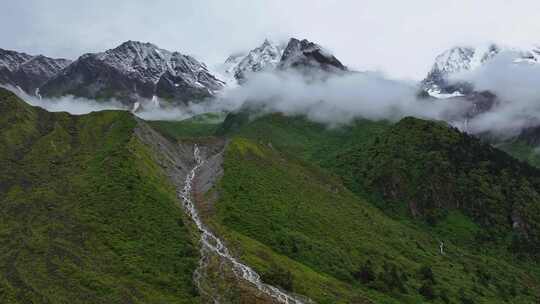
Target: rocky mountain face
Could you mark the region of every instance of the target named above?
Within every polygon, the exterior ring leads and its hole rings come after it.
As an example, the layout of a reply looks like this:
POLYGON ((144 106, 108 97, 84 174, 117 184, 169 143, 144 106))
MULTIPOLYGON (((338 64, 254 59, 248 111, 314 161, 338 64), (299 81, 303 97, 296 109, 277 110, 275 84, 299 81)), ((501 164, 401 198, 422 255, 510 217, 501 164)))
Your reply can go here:
POLYGON ((239 57, 229 57, 227 61, 230 62, 237 60, 238 62, 231 71, 236 79, 240 81, 243 81, 249 73, 275 69, 279 64, 284 49, 283 45, 273 43, 266 39, 263 44, 249 52, 249 53, 239 60, 239 57))
POLYGON ((346 71, 347 69, 337 58, 319 45, 305 39, 301 40, 291 38, 288 43, 279 64, 279 68, 284 69, 293 68, 306 69, 310 69, 314 68, 329 72, 335 72, 346 71))
POLYGON ((448 78, 460 72, 475 70, 480 66, 500 52, 500 47, 491 44, 488 48, 484 49, 469 47, 455 47, 448 50, 437 56, 434 64, 427 76, 422 82, 422 87, 433 96, 440 97, 445 94, 452 95, 460 95, 472 92, 472 89, 467 83, 450 83, 448 78))
POLYGON ((227 69, 227 73, 231 74, 241 83, 246 80, 250 73, 264 71, 295 69, 307 72, 315 70, 329 72, 343 72, 348 70, 336 57, 319 45, 305 39, 301 40, 294 38, 290 38, 286 44, 277 44, 272 42, 267 39, 258 47, 250 51, 246 55, 240 54, 236 54, 229 57, 225 62, 227 69))
POLYGON ((72 61, 65 59, 57 59, 51 58, 41 55, 34 56, 14 51, 0 49, 0 84, 15 86, 31 94, 35 93, 37 89, 50 79, 54 77, 60 71, 69 65, 72 61))
POLYGON ((98 99, 115 98, 127 104, 132 104, 143 98, 149 99, 155 96, 177 103, 184 103, 194 99, 208 97, 224 87, 225 83, 210 73, 205 65, 190 56, 162 49, 152 44, 133 41, 128 41, 115 48, 101 53, 87 54, 82 56, 43 86, 41 90, 44 95, 52 96, 71 95, 98 99))
POLYGON ((453 82, 449 79, 461 72, 472 71, 480 67, 503 51, 512 51, 516 56, 514 60, 515 64, 526 63, 536 63, 540 62, 540 48, 533 48, 529 50, 508 48, 493 44, 485 47, 454 47, 442 53, 435 58, 435 62, 432 67, 427 76, 421 83, 421 87, 431 95, 438 98, 451 97, 462 95, 467 95, 473 92, 474 89, 471 84, 463 82, 453 82))
MULTIPOLYGON (((229 76, 229 78, 235 80, 234 73, 235 75, 235 70, 237 66, 244 58, 247 54, 248 53, 242 52, 238 52, 229 56, 225 61, 220 70, 223 71, 226 76, 229 76)), ((229 81, 226 82, 229 83, 229 81)))
MULTIPOLYGON (((153 44, 134 41, 128 41, 115 48, 104 52, 83 54, 74 62, 64 59, 53 59, 41 55, 37 56, 0 49, 0 84, 16 86, 30 94, 49 97, 69 95, 100 100, 115 99, 127 105, 137 107, 144 100, 158 100, 173 104, 181 104, 210 97, 225 87, 226 83, 208 70, 206 65, 187 55, 162 49, 153 44)), ((335 72, 347 71, 346 67, 334 56, 319 45, 310 41, 292 38, 285 44, 274 43, 266 39, 260 46, 246 53, 240 53, 230 56, 225 63, 225 77, 239 83, 245 81, 249 74, 264 71, 294 69, 309 73, 314 71, 335 72)))
POLYGON ((159 79, 156 86, 156 95, 161 98, 186 101, 192 99, 198 99, 211 96, 217 91, 224 87, 225 83, 209 72, 205 65, 197 61, 195 58, 176 52, 172 54, 170 61, 171 63, 170 67, 159 79))
POLYGON ((422 91, 421 96, 442 99, 446 99, 450 101, 459 99, 471 104, 470 110, 462 117, 467 125, 466 121, 473 118, 494 108, 500 102, 497 95, 489 91, 480 91, 476 89, 472 83, 458 80, 460 73, 475 71, 503 53, 510 54, 513 64, 538 64, 540 61, 540 49, 537 47, 529 49, 521 49, 505 47, 494 44, 482 47, 454 47, 442 53, 435 58, 435 62, 425 79, 421 81, 420 87, 422 91))

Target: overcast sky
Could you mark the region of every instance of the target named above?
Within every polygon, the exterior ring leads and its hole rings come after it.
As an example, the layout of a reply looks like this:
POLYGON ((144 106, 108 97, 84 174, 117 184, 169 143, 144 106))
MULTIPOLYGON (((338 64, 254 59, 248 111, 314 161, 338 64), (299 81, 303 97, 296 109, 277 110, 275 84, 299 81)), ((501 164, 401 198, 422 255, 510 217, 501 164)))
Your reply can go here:
POLYGON ((12 49, 58 57, 76 58, 82 53, 106 50, 128 39, 152 42, 163 48, 193 55, 211 65, 222 61, 232 52, 257 46, 266 36, 276 40, 291 36, 313 40, 333 51, 343 63, 357 69, 380 70, 392 77, 418 79, 424 76, 438 53, 453 45, 485 43, 492 41, 509 45, 526 46, 540 41, 540 1, 536 0, 359 0, 320 1, 314 0, 112 0, 3 0, 0 16, 0 48, 12 49))

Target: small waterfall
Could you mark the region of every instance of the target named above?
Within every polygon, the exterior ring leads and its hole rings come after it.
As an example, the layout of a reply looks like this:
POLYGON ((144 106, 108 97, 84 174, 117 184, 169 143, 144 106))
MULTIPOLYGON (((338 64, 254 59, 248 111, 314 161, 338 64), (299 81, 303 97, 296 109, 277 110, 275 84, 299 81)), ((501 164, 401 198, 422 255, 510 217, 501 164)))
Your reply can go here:
POLYGON ((36 88, 35 91, 35 96, 39 98, 39 100, 42 100, 42 97, 40 93, 40 88, 36 88))
MULTIPOLYGON (((192 193, 193 182, 197 171, 204 163, 197 145, 194 146, 194 157, 196 164, 186 177, 185 182, 184 189, 178 193, 183 202, 184 208, 196 225, 201 234, 201 254, 208 250, 214 253, 222 259, 227 261, 232 265, 234 273, 238 276, 254 285, 259 290, 281 303, 288 304, 303 304, 303 301, 283 291, 276 287, 263 283, 259 275, 250 267, 242 263, 232 256, 229 250, 220 239, 213 234, 202 222, 193 202, 192 193)), ((200 274, 195 274, 196 278, 200 278, 200 274)), ((204 256, 200 258, 204 260, 204 256)))
POLYGON ((155 108, 159 108, 160 104, 158 97, 155 95, 153 95, 151 101, 152 106, 157 107, 155 108))

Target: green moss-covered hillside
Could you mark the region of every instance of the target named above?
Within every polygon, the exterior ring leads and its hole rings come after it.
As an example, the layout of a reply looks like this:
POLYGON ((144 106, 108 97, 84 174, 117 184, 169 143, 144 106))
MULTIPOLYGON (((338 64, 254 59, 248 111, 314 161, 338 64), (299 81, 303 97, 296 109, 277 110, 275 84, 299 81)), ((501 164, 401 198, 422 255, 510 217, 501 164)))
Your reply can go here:
MULTIPOLYGON (((535 272, 510 258, 500 259, 498 255, 477 251, 461 243, 446 238, 444 254, 440 254, 440 233, 431 231, 421 226, 387 216, 367 200, 356 195, 343 186, 339 179, 316 167, 291 158, 275 149, 237 136, 230 143, 225 154, 224 175, 220 183, 214 190, 221 194, 214 213, 210 217, 212 226, 232 244, 242 259, 262 273, 264 279, 283 288, 305 295, 320 303, 419 303, 423 302, 446 303, 533 303, 540 290, 539 280, 535 272)), ((455 212, 448 219, 447 225, 462 229, 464 234, 477 229, 476 224, 459 212, 455 212)))
POLYGON ((65 113, 51 113, 29 106, 7 91, 0 89, 0 249, 0 303, 196 303, 198 296, 191 278, 198 261, 198 248, 183 223, 183 213, 177 202, 174 189, 158 166, 153 162, 150 150, 134 136, 135 120, 128 112, 108 111, 81 116, 72 116, 65 113))
POLYGON ((326 303, 344 302, 405 303, 433 302, 443 303, 534 303, 539 295, 540 273, 535 253, 537 226, 536 195, 538 171, 483 142, 460 132, 443 123, 407 118, 397 123, 358 121, 350 126, 331 128, 296 117, 275 114, 253 118, 243 112, 228 117, 217 133, 235 138, 226 152, 224 177, 217 192, 222 195, 213 218, 215 226, 236 246, 243 257, 267 275, 268 280, 326 303), (393 189, 392 174, 400 176, 400 193, 393 189), (414 197, 427 205, 415 204, 411 210, 407 197, 414 197), (426 281, 423 274, 439 278, 426 281), (442 241, 444 254, 439 254, 442 241), (459 188, 455 183, 466 183, 459 188))
POLYGON ((477 241, 486 241, 520 254, 536 255, 538 244, 539 203, 540 171, 515 159, 485 142, 450 127, 442 122, 435 122, 412 118, 406 118, 395 124, 359 120, 348 126, 330 128, 307 120, 301 117, 291 117, 275 114, 250 119, 247 113, 242 112, 228 116, 220 131, 230 136, 236 135, 248 138, 260 144, 276 148, 282 153, 322 167, 325 171, 338 175, 347 187, 361 197, 366 197, 389 215, 409 215, 428 223, 444 222, 449 214, 457 209, 482 228, 476 232, 477 241))
POLYGON ((478 243, 493 243, 503 246, 516 253, 532 255, 536 257, 540 243, 540 171, 473 137, 449 127, 445 123, 428 121, 412 118, 405 118, 391 128, 374 139, 367 149, 355 149, 339 155, 338 166, 352 188, 376 194, 389 203, 396 202, 407 207, 408 211, 412 216, 424 218, 431 225, 445 220, 451 210, 460 210, 482 228, 475 237, 478 243))
POLYGON ((325 168, 333 169, 336 157, 343 151, 355 147, 363 147, 371 138, 389 128, 391 124, 385 121, 373 121, 360 119, 346 125, 330 127, 320 123, 313 122, 302 116, 287 116, 280 113, 276 113, 258 117, 250 117, 249 113, 239 112, 228 115, 222 125, 217 130, 216 134, 228 137, 239 136, 250 139, 258 143, 271 146, 292 157, 304 160, 318 165, 325 168))
MULTIPOLYGON (((312 299, 317 303, 536 303, 540 298, 540 268, 536 257, 540 223, 538 207, 540 171, 489 145, 438 122, 407 118, 397 123, 358 120, 349 125, 330 128, 301 117, 276 114, 252 117, 245 113, 230 114, 223 122, 211 114, 181 122, 153 122, 149 124, 172 141, 199 142, 217 152, 208 136, 227 138, 225 151, 207 164, 224 167, 210 170, 220 177, 207 193, 197 193, 204 221, 228 244, 234 254, 261 274, 263 281, 312 299)), ((196 237, 189 233, 173 187, 148 147, 133 133, 139 123, 127 112, 107 111, 80 116, 48 112, 28 106, 6 91, 0 91, 0 246, 7 249, 0 252, 0 303, 197 303, 200 299, 192 279, 199 255, 196 237)), ((223 280, 220 291, 244 285, 223 280)), ((208 278, 219 277, 222 265, 217 263, 208 278)), ((223 295, 208 295, 212 298, 240 299, 223 295)), ((251 303, 247 292, 241 303, 251 303)))

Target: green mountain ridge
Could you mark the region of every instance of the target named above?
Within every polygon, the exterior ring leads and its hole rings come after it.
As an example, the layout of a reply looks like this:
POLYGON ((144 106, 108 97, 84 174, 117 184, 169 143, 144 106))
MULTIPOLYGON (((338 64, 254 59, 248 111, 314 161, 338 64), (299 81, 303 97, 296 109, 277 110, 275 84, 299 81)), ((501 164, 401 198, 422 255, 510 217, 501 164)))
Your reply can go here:
POLYGON ((73 116, 66 113, 51 113, 27 105, 9 92, 0 89, 0 207, 0 284, 0 303, 192 303, 199 297, 192 281, 192 274, 198 262, 197 244, 184 225, 184 214, 177 203, 175 191, 162 170, 153 161, 149 149, 133 135, 137 122, 128 112, 108 111, 79 116, 73 116))
POLYGON ((520 253, 525 251, 529 254, 536 255, 538 246, 538 238, 536 224, 540 219, 539 215, 540 197, 538 191, 540 187, 540 170, 514 159, 507 154, 476 138, 449 127, 444 123, 435 123, 412 118, 405 118, 379 137, 375 138, 373 144, 367 149, 360 149, 339 156, 339 167, 350 175, 349 184, 379 193, 387 201, 400 201, 405 203, 413 216, 421 216, 433 223, 444 217, 449 210, 461 210, 476 222, 487 230, 485 235, 478 235, 478 240, 486 239, 495 241, 510 238, 513 243, 507 245, 520 253))
POLYGON ((253 291, 221 262, 210 256, 202 284, 215 294, 200 294, 193 275, 200 258, 198 236, 179 204, 176 192, 183 177, 171 175, 171 171, 183 172, 190 169, 193 143, 199 144, 208 163, 198 174, 195 198, 204 221, 241 261, 254 268, 265 282, 320 303, 535 303, 540 299, 540 269, 537 263, 539 170, 513 158, 495 148, 442 123, 409 118, 397 122, 358 120, 345 126, 331 128, 299 116, 275 114, 254 117, 242 112, 229 114, 222 122, 220 115, 207 115, 180 122, 143 122, 126 112, 107 111, 78 116, 49 112, 29 106, 7 91, 0 90, 0 244, 6 250, 0 253, 0 303, 208 303, 213 297, 223 303, 277 303, 253 291))
MULTIPOLYGON (((538 205, 535 182, 538 170, 516 160, 487 144, 440 123, 407 118, 396 124, 358 121, 352 126, 339 129, 330 129, 298 117, 288 117, 278 114, 252 119, 240 113, 227 118, 221 132, 259 147, 253 151, 270 151, 291 162, 299 162, 303 167, 315 165, 324 176, 334 176, 339 185, 341 180, 351 191, 349 204, 340 205, 339 210, 348 210, 347 216, 336 216, 339 212, 326 208, 309 227, 324 226, 322 218, 335 216, 329 223, 343 224, 356 219, 355 212, 345 208, 354 205, 371 218, 376 216, 370 212, 379 212, 367 207, 374 206, 385 214, 355 234, 350 232, 361 228, 365 223, 338 230, 335 224, 331 226, 332 235, 348 235, 347 241, 340 244, 349 249, 336 253, 336 242, 322 251, 333 252, 326 262, 323 255, 310 259, 302 250, 313 251, 322 242, 312 230, 300 233, 289 227, 291 214, 310 214, 312 208, 319 210, 323 194, 308 196, 306 188, 314 192, 318 184, 329 185, 327 181, 318 183, 311 180, 304 185, 307 174, 298 174, 304 178, 284 178, 284 172, 293 174, 299 170, 288 168, 272 179, 279 164, 268 165, 266 160, 257 160, 257 169, 248 169, 253 158, 272 155, 268 153, 255 152, 241 161, 235 160, 237 176, 229 177, 231 183, 241 180, 236 190, 229 191, 234 198, 219 202, 218 207, 232 205, 221 221, 225 227, 265 242, 275 252, 306 263, 348 285, 349 296, 366 286, 354 286, 354 269, 371 269, 369 277, 378 277, 373 269, 378 267, 384 277, 386 269, 400 269, 408 280, 400 283, 391 283, 383 280, 381 285, 401 285, 401 293, 391 289, 382 289, 383 296, 372 296, 376 303, 392 303, 391 297, 399 303, 415 303, 428 300, 463 303, 496 303, 501 302, 532 303, 534 298, 509 298, 508 292, 514 295, 524 292, 530 296, 537 293, 538 273, 534 255, 536 226, 535 209, 538 205), (459 192, 457 188, 443 192, 435 187, 433 192, 450 201, 460 195, 472 202, 478 198, 486 200, 476 216, 470 209, 447 205, 426 205, 424 209, 438 216, 411 217, 412 213, 402 196, 384 197, 386 184, 392 186, 392 174, 405 174, 402 179, 411 182, 399 184, 406 195, 432 202, 422 191, 434 185, 447 186, 458 172, 465 175, 458 180, 469 183, 465 187, 470 192, 459 192), (433 286, 425 286, 414 275, 422 266, 406 260, 414 256, 428 265, 435 275, 443 276, 441 290, 433 291, 433 286), (428 247, 436 260, 441 240, 445 249, 442 257, 453 261, 447 265, 424 256, 428 247), (529 231, 512 228, 511 215, 513 206, 520 211, 514 217, 531 223, 524 225, 529 231), (351 261, 355 263, 339 267, 341 275, 322 269, 336 260, 351 261), (395 227, 363 241, 371 228, 391 226, 395 227), (421 292, 439 294, 432 299, 413 297, 421 292), (263 233, 249 234, 252 230, 272 227, 286 225, 286 229, 269 228, 263 233), (525 188, 514 197, 510 193, 517 187, 525 188), (437 182, 429 183, 439 172, 442 176, 437 182), (495 196, 488 191, 504 191, 504 195, 495 196), (527 262, 522 263, 517 260, 528 255, 527 262), (520 178, 527 179, 532 185, 523 184, 520 178), (266 189, 274 189, 275 194, 266 194, 266 189), (295 244, 291 250, 282 244, 295 244), (252 204, 261 204, 260 210, 254 208, 252 204), (257 217, 253 212, 261 212, 262 219, 257 217), (504 183, 506 176, 510 177, 508 186, 504 183), (266 206, 274 200, 274 208, 266 206), (285 240, 275 241, 279 235, 285 240), (528 286, 518 292, 519 286, 528 286), (247 196, 241 204, 242 194, 247 196), (483 178, 491 179, 481 184, 483 178), (348 272, 349 279, 342 275, 348 272), (499 190, 503 185, 509 188, 499 190)), ((333 303, 341 299, 342 295, 336 298, 317 298, 322 302, 333 303)), ((228 180, 227 162, 226 158, 224 181, 228 180)), ((371 280, 371 290, 381 291, 371 280)), ((302 222, 301 229, 308 229, 306 222, 302 222)), ((393 277, 402 276, 394 272, 393 277)), ((335 203, 337 198, 328 200, 335 203)), ((326 239, 323 244, 330 245, 326 239)))

